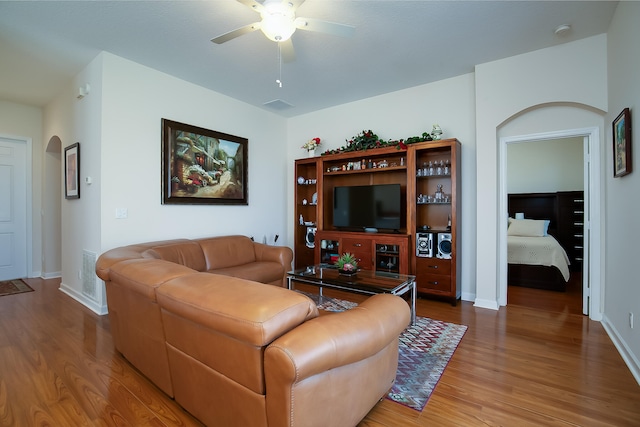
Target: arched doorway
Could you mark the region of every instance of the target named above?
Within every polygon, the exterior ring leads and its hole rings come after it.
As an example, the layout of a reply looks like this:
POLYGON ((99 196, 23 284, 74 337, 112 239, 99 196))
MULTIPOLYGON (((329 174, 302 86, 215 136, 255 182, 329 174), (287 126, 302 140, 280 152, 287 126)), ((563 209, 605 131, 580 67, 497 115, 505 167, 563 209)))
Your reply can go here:
POLYGON ((62 143, 59 137, 53 136, 48 141, 43 159, 43 184, 42 205, 43 209, 42 226, 43 263, 42 270, 42 274, 43 278, 61 277, 62 264, 61 257, 61 211, 62 189, 62 143))
POLYGON ((585 214, 587 214, 588 228, 585 232, 585 268, 583 268, 584 305, 588 310, 589 317, 595 320, 600 320, 601 282, 601 229, 602 217, 601 196, 602 186, 601 177, 603 150, 600 136, 603 123, 603 113, 587 106, 570 104, 549 104, 533 107, 514 116, 510 120, 528 115, 526 119, 508 129, 503 128, 499 141, 499 190, 498 211, 500 215, 504 215, 505 221, 499 221, 498 230, 498 259, 499 271, 497 292, 499 305, 507 305, 507 213, 507 193, 506 178, 507 144, 525 141, 530 142, 564 138, 580 137, 585 139, 585 151, 588 155, 585 161, 584 179, 585 193, 585 214), (543 132, 518 134, 517 130, 525 131, 538 128, 558 128, 562 125, 554 122, 557 117, 563 117, 567 124, 590 124, 594 127, 579 127, 543 132))

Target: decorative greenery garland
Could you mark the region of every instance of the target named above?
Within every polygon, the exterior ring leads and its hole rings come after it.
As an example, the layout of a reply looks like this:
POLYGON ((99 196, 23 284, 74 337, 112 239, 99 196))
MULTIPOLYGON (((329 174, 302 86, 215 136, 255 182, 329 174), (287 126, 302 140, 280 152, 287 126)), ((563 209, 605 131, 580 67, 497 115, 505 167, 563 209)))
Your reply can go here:
POLYGON ((394 140, 388 140, 386 141, 379 138, 377 134, 370 130, 363 130, 362 132, 350 139, 346 140, 347 144, 344 146, 337 149, 329 149, 322 153, 322 155, 337 154, 346 152, 361 151, 377 148, 395 146, 399 149, 407 149, 407 145, 415 143, 434 140, 428 132, 423 132, 421 136, 414 136, 406 139, 394 140))

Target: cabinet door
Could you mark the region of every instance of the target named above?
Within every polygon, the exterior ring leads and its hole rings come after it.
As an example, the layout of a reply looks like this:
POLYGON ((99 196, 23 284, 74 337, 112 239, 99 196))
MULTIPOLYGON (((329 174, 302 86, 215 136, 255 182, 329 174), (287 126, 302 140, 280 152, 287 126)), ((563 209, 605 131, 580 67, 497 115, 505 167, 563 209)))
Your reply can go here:
POLYGON ((373 265, 372 258, 372 241, 367 239, 359 238, 342 238, 341 253, 350 253, 354 254, 358 262, 359 268, 371 270, 373 265))

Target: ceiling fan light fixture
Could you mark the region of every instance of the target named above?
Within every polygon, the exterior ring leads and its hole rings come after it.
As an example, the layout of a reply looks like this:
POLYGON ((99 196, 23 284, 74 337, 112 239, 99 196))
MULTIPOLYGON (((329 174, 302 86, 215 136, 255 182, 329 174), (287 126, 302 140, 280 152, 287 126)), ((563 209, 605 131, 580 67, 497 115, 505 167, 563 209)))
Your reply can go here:
POLYGON ((267 38, 276 42, 282 42, 288 40, 296 30, 294 10, 279 1, 274 3, 265 3, 264 11, 261 13, 262 19, 261 29, 267 38))

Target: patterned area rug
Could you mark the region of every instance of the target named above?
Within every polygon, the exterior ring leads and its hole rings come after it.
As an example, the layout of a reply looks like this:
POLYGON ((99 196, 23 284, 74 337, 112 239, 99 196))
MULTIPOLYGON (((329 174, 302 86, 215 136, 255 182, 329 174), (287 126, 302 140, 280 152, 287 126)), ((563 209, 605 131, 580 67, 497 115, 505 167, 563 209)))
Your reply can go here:
POLYGON ((0 296, 10 295, 15 294, 34 291, 33 289, 26 284, 22 279, 13 279, 15 280, 0 281, 0 296))
MULTIPOLYGON (((445 369, 449 361, 466 331, 468 326, 454 324, 422 317, 417 317, 415 325, 411 325, 401 334, 399 342, 399 363, 396 381, 387 398, 418 411, 422 411, 445 369)), ((319 302, 317 296, 310 295, 318 304, 318 308, 328 311, 342 311, 355 307, 356 303, 343 300, 323 297, 319 302)))

